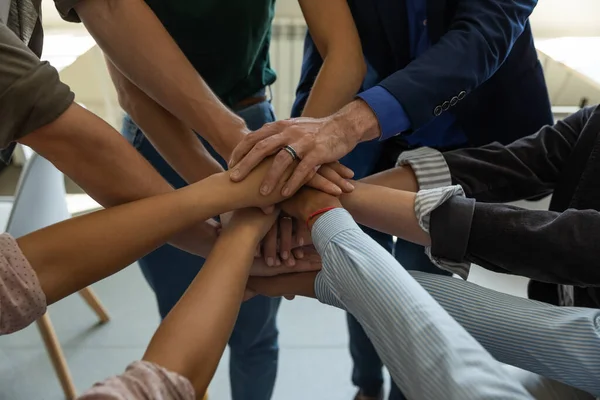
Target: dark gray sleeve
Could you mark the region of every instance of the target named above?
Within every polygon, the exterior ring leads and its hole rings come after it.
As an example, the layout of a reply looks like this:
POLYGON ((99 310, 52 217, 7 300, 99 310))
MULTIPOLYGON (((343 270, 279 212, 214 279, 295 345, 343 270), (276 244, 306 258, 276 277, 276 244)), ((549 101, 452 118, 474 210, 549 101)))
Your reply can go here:
POLYGON ((507 202, 535 197, 548 194, 552 191, 563 168, 586 122, 594 111, 594 108, 586 108, 551 126, 544 127, 537 133, 506 146, 496 143, 479 148, 463 149, 444 153, 444 157, 450 170, 453 184, 461 185, 467 196, 485 202, 507 202))
POLYGON ((0 148, 5 148, 12 142, 43 126, 52 122, 61 115, 72 104, 74 97, 68 86, 61 82, 57 71, 46 62, 41 62, 37 56, 19 40, 13 32, 4 25, 0 23, 0 148))
POLYGON ((520 275, 544 282, 556 283, 579 286, 600 286, 600 268, 597 263, 600 258, 600 246, 594 233, 600 231, 600 213, 593 210, 568 210, 561 213, 546 211, 533 211, 502 204, 476 203, 474 199, 453 197, 432 212, 430 218, 431 252, 433 256, 454 261, 469 261, 493 271, 520 275))
MULTIPOLYGON (((75 9, 76 4, 84 0, 55 0, 55 5, 59 13, 64 20, 71 22, 81 22, 81 21, 75 9)), ((95 0, 93 1, 99 1, 95 0)))

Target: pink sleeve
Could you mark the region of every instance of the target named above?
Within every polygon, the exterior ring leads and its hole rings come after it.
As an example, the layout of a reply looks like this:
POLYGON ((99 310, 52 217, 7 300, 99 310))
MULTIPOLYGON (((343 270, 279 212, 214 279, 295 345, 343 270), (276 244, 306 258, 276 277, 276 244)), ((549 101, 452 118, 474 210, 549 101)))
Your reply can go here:
POLYGON ((80 400, 196 400, 195 392, 193 387, 189 380, 182 376, 152 363, 143 361, 136 361, 128 366, 124 374, 110 378, 97 384, 77 399, 80 400))
POLYGON ((0 335, 9 334, 24 328, 42 316, 46 310, 46 299, 35 272, 21 251, 15 239, 7 234, 0 234, 0 335))

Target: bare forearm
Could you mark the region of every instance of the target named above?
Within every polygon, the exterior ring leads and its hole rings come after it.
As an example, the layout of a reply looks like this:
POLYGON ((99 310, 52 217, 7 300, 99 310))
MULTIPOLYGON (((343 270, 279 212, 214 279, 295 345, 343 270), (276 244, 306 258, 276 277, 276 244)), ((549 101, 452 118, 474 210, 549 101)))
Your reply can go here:
MULTIPOLYGON (((31 147, 77 183, 93 198, 105 207, 109 207, 156 195, 172 192, 172 188, 132 146, 111 127, 99 118, 74 103, 65 113, 52 123, 41 128, 22 138, 20 142, 31 147)), ((186 241, 173 241, 178 247, 196 254, 206 255, 202 242, 203 238, 208 239, 205 227, 201 224, 189 229, 190 236, 196 236, 197 242, 192 242, 187 235, 181 235, 186 241)))
POLYGON ((414 173, 410 166, 403 166, 401 167, 396 167, 361 179, 360 182, 372 185, 382 186, 393 189, 411 192, 417 192, 419 188, 418 182, 414 173))
POLYGON ((204 393, 214 373, 235 323, 246 284, 249 270, 258 240, 245 232, 223 232, 207 261, 183 297, 161 325, 154 336, 143 359, 153 362, 189 378, 198 393, 204 393))
POLYGON ((344 194, 341 198, 342 204, 358 223, 382 232, 390 234, 411 242, 423 245, 430 245, 430 235, 423 231, 419 225, 414 208, 416 193, 392 189, 381 186, 371 185, 360 182, 356 182, 355 190, 349 194, 344 194))
MULTIPOLYGON (((48 227, 18 239, 19 246, 36 272, 49 304, 79 290, 120 270, 167 241, 175 233, 205 220, 227 208, 231 196, 227 191, 227 187, 219 184, 219 178, 215 177, 181 190, 154 197, 133 202, 76 218, 48 227)), ((204 237, 196 237, 196 240, 203 241, 204 237)), ((211 235, 217 236, 214 228, 211 235)))
POLYGON ((24 144, 30 147, 50 161, 79 185, 93 198, 103 206, 108 207, 159 194, 171 192, 172 188, 152 167, 147 161, 142 158, 128 142, 111 127, 98 117, 75 104, 54 122, 35 131, 19 140, 24 144))
POLYGON ((299 0, 300 5, 311 36, 323 60, 322 66, 314 84, 304 110, 303 116, 317 118, 326 117, 336 112, 351 101, 358 91, 366 73, 366 68, 360 40, 349 6, 345 0, 330 0, 325 2, 317 0, 299 0))
POLYGON ((313 117, 315 118, 326 117, 336 112, 345 105, 352 101, 361 86, 363 74, 359 66, 347 65, 344 60, 339 57, 333 56, 326 58, 314 84, 302 115, 306 117, 313 117))
POLYGON ((189 183, 196 182, 213 174, 224 170, 210 154, 199 139, 196 133, 172 114, 149 97, 117 70, 111 62, 107 59, 107 66, 118 93, 120 105, 131 117, 144 133, 146 137, 169 164, 183 179, 189 183))
POLYGON ((230 153, 243 136, 245 125, 243 121, 223 105, 202 79, 172 39, 150 8, 141 0, 122 1, 118 0, 86 0, 76 4, 76 11, 92 35, 113 64, 130 80, 143 91, 183 122, 187 126, 192 128, 208 140, 211 144, 225 159, 229 159, 230 153))

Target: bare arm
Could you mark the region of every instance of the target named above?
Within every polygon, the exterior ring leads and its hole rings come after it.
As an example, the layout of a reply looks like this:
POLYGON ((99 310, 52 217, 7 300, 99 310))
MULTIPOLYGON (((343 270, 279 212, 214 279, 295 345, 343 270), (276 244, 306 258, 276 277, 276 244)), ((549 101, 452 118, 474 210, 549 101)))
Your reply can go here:
POLYGON ((376 230, 390 234, 409 241, 423 245, 430 245, 430 236, 420 228, 414 206, 416 197, 415 193, 357 182, 354 191, 350 194, 346 194, 341 197, 342 204, 357 222, 376 230))
POLYGON ((260 210, 242 210, 235 213, 230 224, 219 239, 207 261, 182 298, 160 326, 153 338, 144 356, 144 360, 153 362, 188 378, 192 383, 197 393, 205 393, 233 329, 239 310, 256 246, 274 221, 278 214, 264 215, 260 210))
POLYGON ((107 59, 107 66, 114 84, 117 90, 120 105, 132 118, 161 155, 186 182, 192 183, 223 170, 219 163, 213 158, 197 137, 196 133, 163 107, 149 97, 114 67, 111 61, 107 59))
POLYGON ((323 59, 323 63, 312 89, 303 112, 303 116, 312 117, 326 117, 337 111, 352 100, 360 88, 366 72, 366 68, 359 36, 346 0, 332 0, 328 1, 312 0, 299 0, 300 4, 311 35, 320 54, 323 59))
POLYGON ((201 182, 192 187, 129 203, 69 220, 35 232, 18 239, 18 244, 36 272, 49 304, 119 271, 162 244, 177 232, 209 218, 228 206, 228 191, 231 187, 222 186, 224 176, 216 176, 201 182))
MULTIPOLYGON (((226 173, 217 174, 183 189, 125 204, 62 222, 19 238, 18 243, 26 257, 36 272, 49 304, 54 302, 127 266, 165 242, 177 232, 198 224, 215 215, 235 209, 252 206, 262 206, 282 200, 280 196, 261 196, 257 188, 268 165, 264 165, 257 174, 241 184, 232 184, 226 173)), ((194 238, 209 252, 213 245, 216 235, 213 229, 212 235, 206 238, 198 237, 194 238)))
POLYGON ((231 152, 247 131, 243 120, 226 108, 213 93, 177 46, 156 16, 143 0, 102 0, 82 0, 75 5, 75 9, 80 18, 107 56, 120 72, 144 92, 181 121, 188 127, 193 129, 207 139, 219 154, 228 159, 231 152))

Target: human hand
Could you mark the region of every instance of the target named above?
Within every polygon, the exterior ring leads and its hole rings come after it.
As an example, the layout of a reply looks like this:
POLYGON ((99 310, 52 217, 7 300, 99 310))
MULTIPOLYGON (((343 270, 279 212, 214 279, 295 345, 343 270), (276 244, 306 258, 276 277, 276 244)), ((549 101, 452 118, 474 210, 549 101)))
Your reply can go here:
MULTIPOLYGON (((352 103, 339 112, 330 117, 317 119, 302 118, 280 121, 265 125, 262 129, 253 132, 244 137, 233 152, 229 165, 232 169, 231 178, 235 181, 241 181, 266 157, 276 153, 275 161, 261 185, 261 193, 266 195, 272 192, 286 169, 295 161, 289 153, 282 148, 288 145, 292 147, 300 161, 292 176, 283 188, 282 194, 287 197, 295 192, 304 182, 308 180, 320 165, 338 160, 350 152, 360 141, 376 137, 379 131, 377 118, 367 104, 359 100, 352 103)), ((341 189, 330 193, 334 195, 341 193, 341 189)))
MULTIPOLYGON (((258 207, 264 209, 269 209, 269 213, 273 209, 273 205, 284 199, 279 190, 273 192, 266 196, 262 195, 259 191, 260 185, 269 168, 273 162, 273 156, 266 159, 260 164, 241 182, 233 182, 230 178, 230 171, 220 173, 216 178, 211 177, 207 179, 220 180, 212 185, 216 191, 222 189, 227 190, 225 196, 231 203, 227 206, 231 209, 236 209, 250 207, 258 207)), ((287 178, 291 175, 293 169, 291 166, 282 176, 280 181, 276 185, 279 189, 283 186, 287 178)))
POLYGON ((331 207, 341 207, 341 204, 338 198, 311 188, 304 187, 297 192, 294 196, 280 204, 281 208, 288 214, 301 221, 306 225, 311 215, 316 211, 331 207))
POLYGON ((316 271, 320 270, 322 265, 320 256, 313 246, 305 246, 296 250, 301 249, 303 253, 303 257, 300 259, 296 259, 296 264, 293 266, 289 266, 282 263, 274 266, 268 266, 263 258, 255 258, 250 273, 251 276, 273 276, 283 274, 312 271, 316 271))
POLYGON ((314 284, 318 271, 313 271, 309 272, 302 272, 279 275, 271 277, 250 277, 248 280, 244 300, 247 300, 257 295, 261 295, 269 297, 284 297, 290 299, 297 295, 308 297, 315 297, 314 284))
POLYGON ((249 238, 253 239, 257 244, 262 240, 270 228, 276 220, 279 214, 278 210, 270 214, 266 214, 256 208, 246 208, 233 211, 231 218, 227 224, 222 228, 221 235, 225 235, 231 232, 245 231, 244 235, 249 238))
POLYGON ((278 266, 281 262, 292 268, 296 263, 296 260, 303 258, 303 253, 302 246, 306 245, 311 243, 310 233, 303 222, 295 220, 289 216, 285 215, 279 217, 278 222, 273 225, 263 240, 261 254, 264 258, 265 262, 270 266, 278 266))

